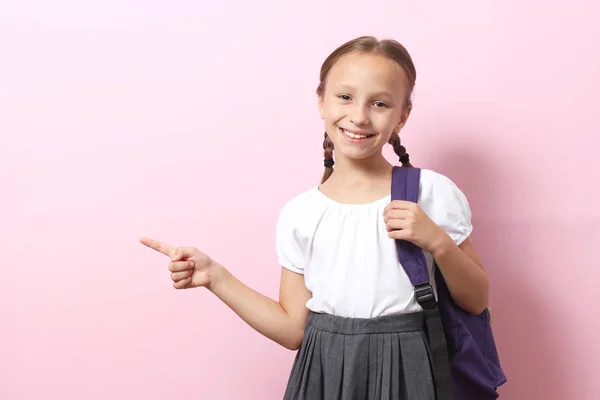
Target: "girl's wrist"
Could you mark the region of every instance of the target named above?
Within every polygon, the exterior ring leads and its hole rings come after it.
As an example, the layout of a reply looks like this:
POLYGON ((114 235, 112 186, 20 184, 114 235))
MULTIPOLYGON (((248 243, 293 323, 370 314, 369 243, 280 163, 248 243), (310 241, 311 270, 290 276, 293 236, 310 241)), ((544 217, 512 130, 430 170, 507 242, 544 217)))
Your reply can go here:
POLYGON ((436 259, 441 255, 445 253, 450 249, 455 246, 455 244, 451 237, 441 228, 439 228, 438 234, 432 243, 429 251, 433 256, 436 259))
POLYGON ((218 290, 218 287, 224 276, 227 271, 225 269, 222 265, 212 260, 212 265, 210 271, 210 279, 206 289, 216 294, 215 291, 218 290))

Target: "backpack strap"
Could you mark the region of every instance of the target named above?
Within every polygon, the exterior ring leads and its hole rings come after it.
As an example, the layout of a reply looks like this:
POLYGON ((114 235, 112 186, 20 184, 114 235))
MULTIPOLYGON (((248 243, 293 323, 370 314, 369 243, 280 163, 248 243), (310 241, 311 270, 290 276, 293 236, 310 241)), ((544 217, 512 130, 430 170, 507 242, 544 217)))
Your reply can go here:
MULTIPOLYGON (((411 242, 404 240, 395 240, 396 244, 399 262, 407 274, 415 289, 415 298, 424 310, 425 323, 432 353, 433 375, 437 400, 452 400, 452 389, 448 351, 444 328, 435 294, 429 280, 428 266, 422 249, 411 242)), ((398 200, 409 201, 417 203, 418 199, 420 179, 420 169, 411 167, 399 167, 395 166, 393 170, 391 194, 391 200, 398 200)))
MULTIPOLYGON (((415 296, 418 303, 425 309, 433 308, 437 303, 433 289, 429 281, 429 273, 424 253, 417 245, 405 240, 396 240, 396 244, 399 261, 406 272, 411 282, 415 288, 415 296)), ((420 178, 420 168, 395 167, 393 168, 391 195, 392 200, 403 200, 417 203, 418 199, 420 178)))

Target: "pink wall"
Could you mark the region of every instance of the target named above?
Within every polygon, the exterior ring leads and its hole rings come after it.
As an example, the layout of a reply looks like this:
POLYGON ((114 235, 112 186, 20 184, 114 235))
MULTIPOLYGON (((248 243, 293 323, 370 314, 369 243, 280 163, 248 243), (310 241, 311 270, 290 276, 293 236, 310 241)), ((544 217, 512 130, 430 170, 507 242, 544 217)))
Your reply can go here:
POLYGON ((378 7, 359 1, 246 2, 238 1, 191 2, 74 2, 17 1, 0 6, 0 257, 0 399, 281 399, 293 355, 255 333, 205 290, 173 291, 165 258, 142 247, 137 240, 143 234, 177 244, 192 244, 208 252, 254 288, 276 298, 280 271, 274 255, 274 224, 279 207, 294 194, 318 182, 322 168, 321 131, 314 93, 321 61, 336 45, 363 33, 394 37, 404 42, 415 58, 419 73, 414 111, 403 138, 416 164, 448 174, 464 189, 473 204, 476 242, 493 283, 492 303, 495 331, 509 380, 502 398, 518 400, 597 400, 594 382, 600 372, 598 340, 598 246, 600 238, 598 128, 600 82, 599 5, 595 1, 545 2, 416 2, 380 1, 378 7))

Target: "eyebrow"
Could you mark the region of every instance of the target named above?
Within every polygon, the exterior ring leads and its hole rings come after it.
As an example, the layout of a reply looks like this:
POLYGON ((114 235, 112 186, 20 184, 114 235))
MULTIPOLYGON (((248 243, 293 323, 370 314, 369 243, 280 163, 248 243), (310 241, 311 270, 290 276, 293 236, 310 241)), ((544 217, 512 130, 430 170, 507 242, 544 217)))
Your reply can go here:
MULTIPOLYGON (((372 97, 379 97, 383 96, 388 97, 392 99, 394 99, 394 97, 392 93, 384 90, 369 94, 372 97)), ((336 89, 340 90, 344 90, 353 91, 355 88, 353 86, 346 84, 337 84, 336 89)))

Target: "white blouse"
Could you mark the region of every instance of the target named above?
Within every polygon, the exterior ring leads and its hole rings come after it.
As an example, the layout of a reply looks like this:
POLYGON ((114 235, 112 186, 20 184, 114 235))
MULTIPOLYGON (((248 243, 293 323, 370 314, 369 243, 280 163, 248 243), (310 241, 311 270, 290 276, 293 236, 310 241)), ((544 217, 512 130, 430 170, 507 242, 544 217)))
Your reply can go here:
MULTIPOLYGON (((422 310, 414 298, 414 289, 398 260, 394 240, 388 237, 383 215, 383 211, 392 199, 390 195, 368 204, 342 204, 326 196, 316 186, 292 198, 283 206, 278 219, 276 233, 276 249, 279 262, 282 267, 304 275, 306 287, 313 293, 306 305, 308 309, 315 312, 355 318, 370 318, 389 314, 414 312, 422 310)), ((447 232, 457 245, 463 242, 472 232, 471 211, 465 195, 449 178, 433 171, 423 169, 421 175, 418 204, 429 217, 447 232)), ((431 282, 435 289, 433 270, 433 259, 430 253, 425 253, 429 269, 431 282)))

